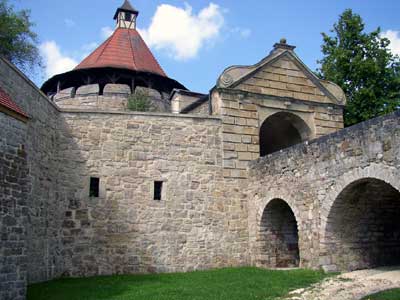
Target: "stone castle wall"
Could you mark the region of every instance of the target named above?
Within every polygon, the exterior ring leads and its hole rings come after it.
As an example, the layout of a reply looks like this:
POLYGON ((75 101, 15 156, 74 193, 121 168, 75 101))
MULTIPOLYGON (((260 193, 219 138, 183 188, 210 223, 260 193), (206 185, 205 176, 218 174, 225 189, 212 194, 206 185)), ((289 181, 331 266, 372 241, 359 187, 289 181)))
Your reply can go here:
MULTIPOLYGON (((56 106, 43 95, 20 72, 2 60, 1 85, 10 95, 31 117, 26 125, 25 135, 19 135, 21 140, 25 140, 26 162, 29 171, 26 184, 29 188, 27 198, 28 222, 26 226, 26 246, 27 262, 26 269, 30 283, 48 280, 64 275, 79 276, 126 273, 184 271, 229 266, 248 265, 247 205, 243 191, 245 183, 223 178, 222 162, 222 139, 221 122, 220 118, 169 114, 116 112, 109 113, 69 110, 59 111, 56 106), (89 177, 100 178, 100 198, 89 197, 89 177), (163 199, 158 201, 153 200, 154 181, 163 181, 163 199), (11 87, 16 86, 22 87, 17 90, 11 87)), ((18 134, 17 129, 11 128, 12 134, 18 134)))
MULTIPOLYGON (((83 86, 77 89, 71 88, 62 90, 51 98, 57 105, 59 107, 63 109, 76 109, 92 111, 94 110, 103 111, 130 111, 128 108, 128 98, 131 93, 130 87, 126 85, 116 84, 107 84, 102 95, 99 95, 99 84, 92 84, 83 86)), ((151 105, 150 111, 163 112, 170 112, 171 110, 169 99, 169 95, 165 93, 161 93, 153 89, 142 87, 136 87, 135 91, 139 91, 148 96, 149 101, 151 105)))
POLYGON ((0 112, 0 126, 2 133, 0 137, 0 299, 7 300, 25 300, 27 276, 27 264, 28 256, 26 234, 28 219, 28 205, 27 196, 31 186, 28 179, 28 169, 26 155, 24 148, 26 137, 26 124, 0 112))
POLYGON ((365 122, 319 139, 286 149, 250 163, 249 190, 249 232, 252 264, 262 266, 266 258, 260 244, 265 230, 262 225, 262 216, 267 205, 274 199, 281 199, 289 205, 296 218, 299 233, 300 266, 308 268, 323 267, 327 270, 342 270, 357 269, 374 266, 368 249, 377 245, 374 241, 377 236, 386 250, 386 255, 376 251, 375 256, 390 256, 389 246, 398 252, 400 240, 396 237, 386 240, 389 232, 398 233, 400 229, 396 227, 400 205, 400 184, 400 111, 392 114, 365 122), (344 189, 359 181, 363 183, 353 193, 353 197, 341 202, 336 199, 344 198, 344 189), (356 236, 360 239, 346 242, 343 238, 346 232, 356 236), (380 222, 378 218, 387 220, 386 225, 380 222), (359 231, 352 231, 358 223, 359 231))
MULTIPOLYGON (((385 116, 287 149, 260 159, 259 146, 260 126, 270 114, 285 110, 297 115, 312 125, 313 139, 318 137, 318 108, 326 115, 326 122, 334 121, 329 130, 336 131, 341 127, 340 106, 291 101, 291 105, 271 96, 231 89, 215 89, 212 98, 213 117, 159 113, 105 112, 87 110, 59 109, 28 80, 12 66, 0 59, 0 84, 31 118, 25 125, 0 113, 0 122, 7 130, 0 131, 0 180, 2 184, 0 209, 1 239, 7 241, 0 247, 6 267, 0 266, 0 278, 8 280, 5 285, 12 296, 24 294, 25 275, 31 283, 64 276, 85 276, 111 274, 184 271, 232 266, 273 264, 278 258, 262 250, 268 242, 262 235, 271 222, 275 227, 266 235, 280 241, 276 229, 285 224, 283 241, 289 241, 291 247, 297 235, 289 230, 298 225, 300 267, 316 268, 322 266, 328 271, 363 267, 353 262, 366 252, 366 244, 355 241, 346 242, 347 253, 337 252, 334 225, 354 216, 341 217, 344 205, 335 205, 339 194, 349 185, 360 179, 375 178, 399 190, 400 150, 400 113, 385 116), (90 178, 99 178, 99 197, 90 194, 90 178), (288 213, 284 204, 272 205, 273 210, 263 213, 266 207, 273 199, 282 199, 292 211, 288 213), (154 182, 162 182, 163 187, 160 201, 154 199, 154 182), (274 209, 282 216, 296 219, 282 224, 273 214, 274 209), (312 118, 307 119, 300 108, 308 109, 312 118), (17 205, 10 211, 9 203, 17 205), (9 179, 16 181, 10 188, 9 179)), ((398 195, 390 190, 381 204, 389 211, 399 207, 391 202, 398 195)), ((365 219, 366 228, 381 228, 389 225, 368 221, 380 217, 371 212, 365 219)), ((298 258, 293 259, 294 248, 284 250, 285 260, 295 264, 298 258)), ((394 237, 390 241, 395 253, 400 247, 400 242, 394 237)), ((391 221, 400 216, 386 213, 385 218, 391 221)), ((378 237, 383 230, 371 231, 378 237)), ((372 208, 363 205, 369 213, 372 208)))
POLYGON ((66 272, 72 276, 83 276, 111 274, 186 271, 236 265, 247 264, 245 252, 247 247, 247 217, 246 207, 237 202, 235 192, 229 193, 225 190, 222 168, 222 136, 220 119, 171 115, 129 113, 89 113, 72 111, 62 113, 62 135, 60 142, 61 184, 69 195, 68 209, 65 213, 63 228, 63 251, 66 262, 66 272), (100 194, 98 198, 89 196, 89 177, 100 178, 100 194), (163 182, 162 200, 158 201, 153 199, 155 181, 163 182), (228 195, 231 199, 225 200, 228 195))
MULTIPOLYGON (((6 237, 9 233, 16 241, 9 241, 4 243, 15 243, 14 253, 22 253, 25 258, 15 257, 15 263, 20 265, 13 270, 20 270, 20 278, 17 284, 22 286, 22 281, 26 275, 29 282, 42 281, 51 279, 62 274, 63 265, 61 252, 62 248, 60 234, 62 221, 61 214, 63 199, 57 188, 58 163, 56 159, 58 140, 57 126, 58 110, 26 77, 10 64, 0 59, 0 85, 23 110, 28 113, 30 118, 26 124, 21 124, 5 115, 1 114, 2 125, 1 135, 2 153, 6 150, 6 161, 0 165, 0 169, 6 167, 5 172, 17 173, 17 182, 12 184, 19 185, 20 193, 12 193, 18 200, 13 210, 5 210, 6 216, 12 226, 15 222, 8 217, 14 214, 17 223, 10 234, 10 228, 6 230, 6 237), (26 241, 25 248, 18 250, 19 240, 26 241), (20 227, 22 221, 24 225, 24 232, 20 227), (24 276, 24 269, 27 271, 24 276)), ((7 175, 1 184, 6 189, 1 191, 0 198, 1 206, 4 202, 6 207, 12 204, 12 199, 7 200, 9 196, 7 175)), ((5 215, 3 210, 1 216, 5 215)), ((0 231, 4 230, 3 226, 0 231)))

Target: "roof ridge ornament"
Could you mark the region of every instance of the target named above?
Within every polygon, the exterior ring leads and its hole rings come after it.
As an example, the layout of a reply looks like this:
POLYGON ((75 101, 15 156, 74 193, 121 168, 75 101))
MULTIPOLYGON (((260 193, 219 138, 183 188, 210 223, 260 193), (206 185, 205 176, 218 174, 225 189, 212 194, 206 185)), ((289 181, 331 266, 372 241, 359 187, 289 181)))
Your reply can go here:
POLYGON ((275 50, 277 49, 281 49, 293 51, 296 47, 296 46, 291 45, 287 44, 287 42, 286 38, 281 38, 279 42, 280 43, 275 43, 274 46, 273 46, 275 50))

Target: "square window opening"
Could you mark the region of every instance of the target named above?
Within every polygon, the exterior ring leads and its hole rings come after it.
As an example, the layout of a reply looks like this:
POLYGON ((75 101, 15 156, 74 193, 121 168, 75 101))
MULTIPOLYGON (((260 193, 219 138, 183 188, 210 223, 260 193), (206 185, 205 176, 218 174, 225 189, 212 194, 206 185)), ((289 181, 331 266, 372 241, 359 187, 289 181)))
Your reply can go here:
POLYGON ((125 12, 125 21, 131 21, 132 19, 132 14, 128 12, 125 12))
POLYGON ((92 197, 98 198, 99 196, 99 191, 100 179, 95 177, 90 177, 90 187, 89 196, 92 197))
POLYGON ((162 194, 163 182, 161 181, 155 181, 154 184, 154 200, 159 201, 163 200, 162 199, 162 194))

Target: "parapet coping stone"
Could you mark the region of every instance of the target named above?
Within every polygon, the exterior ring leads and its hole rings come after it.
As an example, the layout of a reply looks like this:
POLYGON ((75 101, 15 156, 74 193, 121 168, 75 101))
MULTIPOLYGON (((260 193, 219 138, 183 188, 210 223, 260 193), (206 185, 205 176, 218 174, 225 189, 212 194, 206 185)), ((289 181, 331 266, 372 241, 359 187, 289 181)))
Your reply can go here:
POLYGON ((208 120, 213 121, 222 122, 222 118, 215 116, 198 115, 182 114, 167 113, 151 112, 138 112, 130 111, 132 112, 122 111, 114 111, 92 110, 70 109, 63 108, 59 109, 61 113, 68 114, 92 114, 115 115, 137 116, 152 117, 157 117, 189 119, 193 119, 208 120))

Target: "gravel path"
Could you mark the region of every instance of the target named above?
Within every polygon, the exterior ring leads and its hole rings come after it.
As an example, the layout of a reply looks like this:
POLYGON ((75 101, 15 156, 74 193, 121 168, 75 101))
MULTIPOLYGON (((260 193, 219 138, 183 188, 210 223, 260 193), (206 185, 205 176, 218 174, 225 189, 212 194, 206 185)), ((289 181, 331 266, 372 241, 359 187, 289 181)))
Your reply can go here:
POLYGON ((287 300, 358 300, 366 296, 385 290, 400 287, 400 267, 394 268, 384 268, 364 270, 347 273, 331 278, 327 279, 320 283, 306 289, 301 289, 291 292, 287 300))

